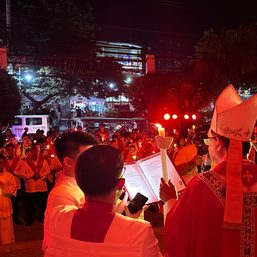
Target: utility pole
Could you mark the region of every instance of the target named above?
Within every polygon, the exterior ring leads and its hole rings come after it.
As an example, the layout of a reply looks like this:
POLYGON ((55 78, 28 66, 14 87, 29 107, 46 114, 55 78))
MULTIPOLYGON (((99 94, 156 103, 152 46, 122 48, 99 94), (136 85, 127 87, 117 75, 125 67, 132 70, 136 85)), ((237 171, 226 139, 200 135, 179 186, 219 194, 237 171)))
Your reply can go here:
POLYGON ((6 26, 7 42, 7 46, 9 45, 9 41, 11 33, 11 0, 6 0, 6 26))

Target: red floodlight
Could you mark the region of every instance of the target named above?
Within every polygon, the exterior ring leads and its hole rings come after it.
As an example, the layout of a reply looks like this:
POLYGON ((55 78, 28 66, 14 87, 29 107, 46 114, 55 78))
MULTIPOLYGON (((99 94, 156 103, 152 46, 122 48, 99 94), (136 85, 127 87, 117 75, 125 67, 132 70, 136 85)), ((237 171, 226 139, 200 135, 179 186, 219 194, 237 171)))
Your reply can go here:
POLYGON ((192 116, 193 121, 194 119, 195 121, 197 117, 194 113, 192 116))
POLYGON ((187 114, 185 114, 184 117, 184 119, 188 120, 189 119, 189 115, 187 114))
POLYGON ((163 118, 164 116, 164 120, 169 120, 170 119, 170 115, 171 114, 168 113, 164 114, 163 118))
POLYGON ((172 116, 172 120, 173 118, 174 120, 178 118, 177 114, 173 114, 172 116))

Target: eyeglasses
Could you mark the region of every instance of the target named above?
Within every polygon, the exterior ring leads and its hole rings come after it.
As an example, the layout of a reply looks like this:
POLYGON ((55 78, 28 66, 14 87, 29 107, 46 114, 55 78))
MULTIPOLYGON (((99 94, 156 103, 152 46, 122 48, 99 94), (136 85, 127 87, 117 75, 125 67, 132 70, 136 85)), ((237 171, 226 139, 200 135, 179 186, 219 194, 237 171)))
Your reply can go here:
POLYGON ((216 140, 216 138, 214 135, 213 137, 209 137, 206 139, 204 139, 204 141, 205 145, 209 145, 210 141, 212 140, 216 140))

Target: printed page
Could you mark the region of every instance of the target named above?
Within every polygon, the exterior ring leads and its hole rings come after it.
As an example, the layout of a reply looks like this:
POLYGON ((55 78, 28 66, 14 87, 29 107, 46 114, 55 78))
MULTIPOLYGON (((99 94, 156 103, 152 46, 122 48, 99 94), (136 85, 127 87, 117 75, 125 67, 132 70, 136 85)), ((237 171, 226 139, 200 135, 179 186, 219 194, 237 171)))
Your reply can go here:
POLYGON ((133 199, 138 192, 139 192, 149 198, 146 204, 149 204, 158 201, 148 182, 144 176, 137 163, 125 163, 126 170, 124 174, 125 180, 125 188, 129 195, 129 199, 133 199))
MULTIPOLYGON (((160 153, 151 156, 144 159, 138 161, 138 163, 152 188, 157 199, 160 200, 159 196, 160 180, 163 176, 162 172, 161 157, 160 153)), ((185 185, 183 181, 177 172, 174 166, 170 160, 168 156, 167 157, 167 164, 168 174, 171 181, 176 188, 178 192, 184 189, 185 185)))

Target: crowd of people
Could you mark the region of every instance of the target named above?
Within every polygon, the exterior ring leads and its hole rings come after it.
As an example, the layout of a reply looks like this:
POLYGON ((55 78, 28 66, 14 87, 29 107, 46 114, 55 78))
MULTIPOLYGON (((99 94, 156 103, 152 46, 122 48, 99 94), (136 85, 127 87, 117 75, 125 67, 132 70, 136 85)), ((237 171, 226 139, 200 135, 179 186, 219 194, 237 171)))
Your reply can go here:
MULTIPOLYGON (((2 136, 0 164, 0 244, 14 243, 13 223, 29 226, 37 219, 44 223, 44 234, 43 249, 45 257, 66 256, 162 256, 150 223, 138 218, 142 210, 135 214, 129 213, 127 194, 119 201, 126 180, 122 177, 124 162, 133 162, 154 154, 159 151, 154 138, 136 129, 130 132, 125 130, 109 132, 102 123, 94 135, 87 133, 80 127, 60 134, 58 131, 48 132, 46 137, 40 129, 32 139, 26 130, 20 143, 8 128, 2 136)), ((165 224, 164 234, 165 256, 224 256, 228 257, 245 256, 257 256, 255 248, 255 218, 254 213, 257 196, 256 186, 255 142, 252 137, 256 120, 257 101, 255 96, 243 103, 231 85, 222 92, 217 101, 208 135, 204 142, 209 145, 209 154, 202 138, 193 129, 189 128, 187 136, 183 137, 178 131, 167 132, 173 137, 173 141, 167 153, 179 173, 183 178, 187 186, 179 198, 173 185, 162 179, 160 183, 160 195, 163 203, 165 224), (245 120, 240 120, 237 116, 241 112, 245 120), (229 249, 228 244, 236 244, 233 249, 229 249)))

